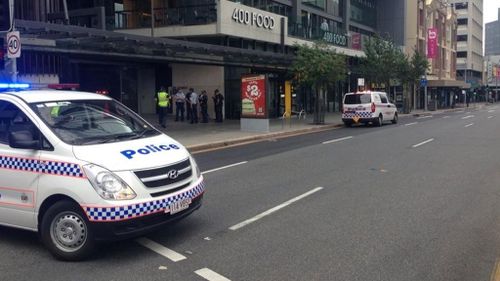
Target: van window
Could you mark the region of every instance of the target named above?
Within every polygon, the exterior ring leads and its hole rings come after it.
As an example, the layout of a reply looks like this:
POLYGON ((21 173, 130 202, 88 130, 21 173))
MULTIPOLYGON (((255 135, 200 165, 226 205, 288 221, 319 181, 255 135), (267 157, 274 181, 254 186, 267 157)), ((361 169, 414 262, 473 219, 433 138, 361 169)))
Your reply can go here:
MULTIPOLYGON (((40 138, 40 131, 30 119, 26 116, 24 112, 15 105, 9 102, 0 100, 0 143, 9 145, 8 135, 9 137, 9 131, 14 130, 23 129, 27 129, 31 131, 35 139, 40 138)), ((42 149, 50 150, 52 147, 44 137, 42 139, 42 149)))
POLYGON ((381 101, 383 104, 387 104, 388 102, 387 96, 382 94, 380 95, 381 101))
POLYGON ((344 104, 362 104, 371 103, 371 94, 349 94, 351 95, 346 95, 344 99, 344 104))
POLYGON ((69 144, 78 145, 117 142, 130 139, 136 139, 161 134, 153 128, 133 112, 121 104, 113 100, 62 100, 60 101, 36 103, 31 104, 32 109, 57 136, 63 141, 69 144))

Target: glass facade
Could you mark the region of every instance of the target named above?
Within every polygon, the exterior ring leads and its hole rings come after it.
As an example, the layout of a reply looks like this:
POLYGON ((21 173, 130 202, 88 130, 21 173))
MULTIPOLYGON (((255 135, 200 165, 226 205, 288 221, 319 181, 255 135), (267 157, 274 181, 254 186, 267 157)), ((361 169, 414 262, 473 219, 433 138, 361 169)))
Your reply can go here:
POLYGON ((376 28, 377 14, 376 4, 376 0, 351 0, 351 12, 350 17, 351 21, 355 22, 371 27, 376 28))

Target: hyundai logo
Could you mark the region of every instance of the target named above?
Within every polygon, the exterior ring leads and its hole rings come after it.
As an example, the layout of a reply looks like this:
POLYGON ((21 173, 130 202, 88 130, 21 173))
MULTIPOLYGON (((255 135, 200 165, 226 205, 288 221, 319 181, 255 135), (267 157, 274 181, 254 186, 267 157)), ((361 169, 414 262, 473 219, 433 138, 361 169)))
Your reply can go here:
POLYGON ((168 178, 173 180, 177 178, 179 174, 177 170, 171 170, 167 172, 167 178, 168 178))

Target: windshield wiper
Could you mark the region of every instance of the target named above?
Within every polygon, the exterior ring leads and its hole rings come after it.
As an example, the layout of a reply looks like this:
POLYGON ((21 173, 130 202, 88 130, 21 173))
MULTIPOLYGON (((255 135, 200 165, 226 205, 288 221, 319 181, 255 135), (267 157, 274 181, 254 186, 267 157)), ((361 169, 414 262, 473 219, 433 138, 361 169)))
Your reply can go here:
POLYGON ((138 139, 143 137, 152 133, 157 133, 159 132, 153 129, 146 129, 144 130, 132 137, 132 139, 138 139))

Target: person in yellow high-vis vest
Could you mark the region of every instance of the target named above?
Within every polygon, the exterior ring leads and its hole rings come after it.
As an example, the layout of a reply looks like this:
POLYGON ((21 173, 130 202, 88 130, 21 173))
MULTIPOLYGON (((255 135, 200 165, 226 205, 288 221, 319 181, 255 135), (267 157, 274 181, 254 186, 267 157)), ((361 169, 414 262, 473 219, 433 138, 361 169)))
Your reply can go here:
POLYGON ((169 95, 163 86, 162 88, 161 86, 160 91, 158 91, 155 97, 156 103, 158 107, 159 123, 163 128, 166 128, 166 122, 167 116, 166 118, 167 110, 168 105, 169 107, 170 97, 169 95))

